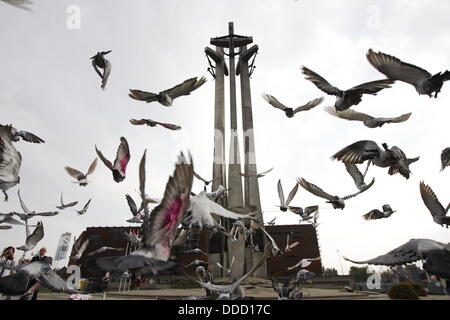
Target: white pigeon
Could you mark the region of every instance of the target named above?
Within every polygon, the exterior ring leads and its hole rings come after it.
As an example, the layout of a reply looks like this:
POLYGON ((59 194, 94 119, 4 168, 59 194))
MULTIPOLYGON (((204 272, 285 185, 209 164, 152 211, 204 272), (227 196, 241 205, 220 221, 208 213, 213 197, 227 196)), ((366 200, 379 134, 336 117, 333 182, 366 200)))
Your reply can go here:
POLYGON ((298 263, 293 266, 287 268, 288 270, 292 270, 298 267, 304 268, 312 264, 312 261, 318 261, 322 258, 318 257, 315 257, 317 258, 307 258, 301 259, 298 263))

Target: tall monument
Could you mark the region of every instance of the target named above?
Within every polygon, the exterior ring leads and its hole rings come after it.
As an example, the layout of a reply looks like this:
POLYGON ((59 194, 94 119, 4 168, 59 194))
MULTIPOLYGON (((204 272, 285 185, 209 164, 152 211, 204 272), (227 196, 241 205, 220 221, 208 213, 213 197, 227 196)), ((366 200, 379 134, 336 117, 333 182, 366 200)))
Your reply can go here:
MULTIPOLYGON (((208 47, 204 48, 211 66, 208 69, 215 79, 214 153, 213 176, 213 190, 217 189, 220 184, 230 189, 221 204, 230 209, 241 207, 245 207, 256 213, 255 217, 259 222, 245 221, 246 226, 256 231, 247 237, 241 234, 237 239, 226 239, 221 235, 216 234, 212 236, 209 248, 209 263, 215 265, 218 261, 225 267, 229 266, 232 260, 236 261, 231 266, 231 277, 238 278, 251 268, 263 253, 264 247, 264 239, 259 228, 259 224, 263 224, 263 220, 260 200, 258 179, 256 177, 257 172, 254 139, 252 105, 251 101, 250 76, 254 68, 253 63, 249 65, 249 60, 257 54, 258 46, 254 45, 247 50, 247 46, 253 42, 252 37, 242 36, 234 34, 234 26, 230 21, 228 35, 211 39, 210 44, 215 46, 215 50, 208 47), (236 76, 240 76, 242 117, 242 127, 244 146, 244 165, 242 170, 240 156, 239 134, 237 119, 236 76), (229 76, 229 92, 230 128, 229 132, 230 140, 228 168, 225 158, 225 76, 229 76), (228 69, 225 61, 225 57, 229 58, 228 69), (244 186, 242 182, 244 176, 244 186), (236 66, 236 57, 238 61, 236 66), (213 65, 210 59, 214 61, 213 65), (226 175, 228 169, 228 178, 226 175)), ((222 219, 222 224, 229 232, 232 228, 232 222, 227 219, 222 219)), ((255 272, 255 276, 265 277, 266 270, 265 265, 255 272)), ((224 276, 217 272, 215 276, 224 276)))

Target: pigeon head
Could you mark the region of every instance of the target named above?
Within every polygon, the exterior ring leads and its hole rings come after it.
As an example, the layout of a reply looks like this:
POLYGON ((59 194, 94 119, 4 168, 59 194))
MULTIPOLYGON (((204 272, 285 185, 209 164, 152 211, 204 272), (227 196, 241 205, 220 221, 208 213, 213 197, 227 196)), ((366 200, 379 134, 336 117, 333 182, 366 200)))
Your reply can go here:
POLYGON ((340 199, 335 199, 337 200, 327 201, 327 203, 331 203, 334 209, 339 209, 343 210, 345 207, 345 202, 340 199))
POLYGON ((172 106, 173 99, 167 94, 165 93, 160 93, 158 96, 158 102, 165 106, 169 107, 172 106))
POLYGON ((121 173, 117 170, 113 170, 113 177, 114 181, 116 181, 118 183, 124 180, 125 178, 125 177, 121 175, 121 173))
POLYGON ((286 116, 289 118, 290 118, 294 117, 294 113, 292 108, 286 108, 285 111, 286 116))

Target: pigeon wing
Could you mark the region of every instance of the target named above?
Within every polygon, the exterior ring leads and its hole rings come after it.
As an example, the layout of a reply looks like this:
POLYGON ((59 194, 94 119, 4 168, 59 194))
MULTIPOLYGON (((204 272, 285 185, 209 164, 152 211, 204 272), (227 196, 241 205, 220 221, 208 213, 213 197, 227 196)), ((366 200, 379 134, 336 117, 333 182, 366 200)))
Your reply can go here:
POLYGON ((393 56, 385 54, 380 52, 376 53, 370 48, 367 54, 367 58, 371 65, 390 79, 394 80, 398 80, 406 82, 415 86, 421 82, 425 79, 431 77, 431 74, 427 71, 414 65, 407 63, 403 62, 399 59, 393 56))
POLYGON ((17 151, 12 142, 12 126, 10 125, 0 127, 0 170, 2 173, 2 180, 6 179, 17 180, 18 177, 22 159, 20 153, 17 151))
POLYGON ((351 176, 354 181, 356 186, 358 187, 358 190, 363 184, 364 186, 364 177, 363 175, 355 164, 347 163, 345 163, 345 166, 347 171, 351 176))
POLYGON ((101 88, 104 90, 106 86, 111 70, 112 65, 111 64, 108 60, 104 58, 105 63, 104 74, 103 72, 102 83, 101 88))
POLYGON ((287 107, 280 102, 273 96, 266 94, 262 94, 262 96, 266 102, 267 102, 274 107, 282 110, 285 111, 287 107))
POLYGON ((298 183, 296 183, 296 184, 293 188, 289 194, 285 204, 288 205, 289 205, 291 201, 292 201, 295 196, 297 192, 299 187, 298 183))
POLYGON ((38 222, 37 226, 33 232, 27 239, 25 244, 26 245, 16 248, 20 250, 27 251, 32 250, 37 244, 44 236, 44 228, 42 222, 38 222))
POLYGON ((114 168, 118 170, 123 174, 125 174, 128 163, 130 159, 130 153, 129 146, 127 141, 124 137, 120 137, 121 142, 118 148, 115 161, 114 162, 114 168))
POLYGON ((167 94, 168 95, 173 99, 174 99, 183 95, 188 95, 193 91, 200 87, 201 86, 206 82, 206 78, 205 77, 199 78, 195 77, 189 79, 178 85, 163 92, 167 94))
POLYGON ((441 156, 441 166, 442 164, 441 171, 442 171, 446 168, 444 167, 450 166, 450 147, 443 150, 442 149, 441 156))
POLYGON ((280 206, 284 206, 285 204, 285 199, 283 191, 283 186, 282 188, 281 180, 279 180, 277 186, 278 193, 280 202, 280 206))
POLYGON ((431 188, 422 181, 420 183, 420 192, 424 203, 430 212, 433 217, 442 217, 446 215, 446 212, 444 208, 431 188))
POLYGON ((423 257, 421 252, 419 252, 419 247, 420 239, 413 239, 399 247, 385 254, 369 260, 361 261, 354 261, 344 257, 345 260, 358 264, 366 264, 381 265, 392 266, 405 264, 414 262, 419 260, 423 257))
POLYGON ((343 95, 343 91, 331 85, 329 82, 319 75, 311 70, 305 67, 302 68, 304 75, 305 75, 307 80, 309 80, 315 84, 319 89, 326 93, 330 95, 334 95, 340 97, 343 95))
POLYGON ((88 169, 88 171, 86 175, 86 176, 90 175, 95 171, 97 164, 97 162, 98 158, 95 158, 95 159, 91 164, 88 169))
POLYGON ((374 183, 375 182, 375 178, 373 178, 371 182, 371 183, 360 188, 358 192, 357 191, 356 193, 340 198, 345 201, 346 200, 354 197, 362 193, 370 188, 374 183))
POLYGON ((330 201, 335 200, 335 197, 334 197, 327 193, 317 186, 307 181, 303 178, 302 178, 298 180, 298 182, 304 189, 313 194, 319 197, 324 198, 330 201))
POLYGON ((354 121, 365 121, 374 119, 375 118, 367 114, 355 111, 356 110, 349 109, 342 111, 338 111, 333 107, 327 107, 326 106, 325 111, 332 115, 342 119, 354 121))
POLYGON ((84 174, 80 171, 76 169, 72 168, 68 166, 65 166, 65 169, 68 174, 72 177, 77 179, 80 180, 84 178, 84 174))
POLYGON ((323 102, 324 98, 322 97, 310 101, 306 104, 298 107, 293 111, 294 114, 302 111, 306 111, 311 109, 317 106, 323 102))
POLYGON ((378 80, 369 82, 353 87, 346 91, 356 91, 363 94, 372 94, 374 95, 381 90, 386 88, 390 88, 392 86, 390 85, 394 83, 394 80, 386 79, 382 79, 384 80, 378 80))
POLYGON ((97 154, 101 160, 110 170, 114 170, 114 168, 112 164, 109 160, 105 158, 101 151, 97 149, 96 145, 95 148, 97 154))
POLYGON ((31 213, 31 211, 27 208, 20 195, 20 188, 18 191, 18 195, 21 207, 22 207, 23 211, 27 214, 31 213))
POLYGON ((193 179, 193 169, 192 158, 189 156, 189 163, 181 152, 180 161, 176 165, 173 175, 169 179, 166 185, 164 196, 160 204, 154 208, 149 218, 145 217, 143 226, 144 230, 143 242, 144 246, 151 249, 158 245, 162 248, 162 252, 158 251, 159 259, 167 261, 170 255, 170 250, 180 224, 183 218, 184 213, 189 206, 189 200, 193 179))
POLYGON ((341 161, 345 163, 349 163, 354 164, 362 163, 367 160, 370 160, 379 156, 382 150, 379 147, 375 142, 368 140, 363 140, 354 143, 344 148, 332 156, 332 158, 341 161))
POLYGON ((158 95, 154 93, 138 90, 130 89, 129 97, 136 100, 145 101, 148 103, 156 101, 158 101, 158 95))
POLYGON ((28 142, 35 143, 43 143, 46 142, 37 136, 29 132, 25 131, 19 131, 17 134, 24 140, 28 142))
POLYGON ((59 275, 48 266, 41 271, 38 281, 41 285, 55 292, 74 293, 78 293, 79 291, 73 288, 69 287, 67 281, 63 280, 59 275))

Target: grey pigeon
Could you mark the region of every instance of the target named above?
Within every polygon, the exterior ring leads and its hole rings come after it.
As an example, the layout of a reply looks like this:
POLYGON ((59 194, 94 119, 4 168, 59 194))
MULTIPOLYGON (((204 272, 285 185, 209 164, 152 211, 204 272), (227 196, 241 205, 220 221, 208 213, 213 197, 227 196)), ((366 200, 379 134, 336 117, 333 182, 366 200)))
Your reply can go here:
POLYGON ((304 208, 304 209, 301 207, 290 206, 288 207, 290 211, 300 216, 303 222, 311 219, 313 218, 312 214, 316 212, 319 208, 319 206, 315 205, 313 206, 309 206, 304 208))
POLYGON ((101 52, 97 52, 97 54, 90 58, 92 60, 92 64, 96 72, 100 77, 102 79, 102 83, 101 88, 104 90, 106 86, 111 70, 111 63, 104 57, 112 51, 110 50, 111 51, 101 52), (103 69, 103 74, 100 72, 99 68, 103 69))
POLYGON ((145 101, 148 103, 156 101, 167 107, 171 107, 174 99, 184 95, 190 95, 191 92, 195 90, 201 86, 206 82, 206 78, 203 77, 199 79, 196 77, 191 78, 176 86, 167 90, 163 91, 158 94, 153 93, 139 90, 134 90, 130 89, 129 97, 130 97, 136 100, 145 101))
POLYGON ((447 149, 442 150, 441 157, 441 166, 442 164, 441 171, 442 171, 446 168, 444 167, 450 166, 450 147, 446 148, 447 149))
POLYGON ((280 206, 279 206, 281 211, 285 212, 289 209, 289 205, 295 196, 298 190, 298 183, 295 185, 289 194, 287 199, 285 200, 283 189, 281 182, 281 178, 278 182, 277 187, 280 202, 280 206))
POLYGON ((156 121, 149 119, 139 119, 141 120, 134 119, 130 119, 130 123, 134 125, 146 125, 152 127, 159 125, 170 130, 180 130, 181 128, 180 126, 173 124, 168 123, 164 123, 156 121))
POLYGON ((88 209, 92 199, 89 199, 87 203, 84 206, 82 210, 76 212, 80 215, 82 215, 86 213, 88 209))
POLYGON ((361 121, 366 127, 370 128, 374 128, 381 127, 385 124, 392 123, 399 123, 407 121, 410 117, 412 113, 407 113, 397 117, 374 117, 364 113, 358 112, 354 110, 350 109, 342 111, 338 111, 333 107, 328 107, 324 109, 330 114, 339 118, 354 121, 361 121))
MULTIPOLYGON (((36 143, 45 143, 45 141, 33 134, 29 132, 16 129, 17 128, 12 127, 11 129, 12 139, 13 142, 17 142, 21 139, 27 142, 36 143)), ((0 128, 5 127, 2 125, 0 125, 0 128)))
POLYGON ((384 150, 379 147, 374 141, 368 140, 363 140, 354 143, 344 148, 332 156, 332 158, 350 164, 357 164, 362 163, 368 160, 378 167, 389 167, 388 173, 391 175, 399 173, 407 179, 409 179, 410 173, 409 165, 419 159, 420 157, 411 159, 407 158, 404 152, 400 148, 395 146, 389 149, 386 143, 382 144, 384 150))
POLYGON ((16 225, 23 225, 25 224, 13 218, 14 213, 12 212, 7 214, 0 213, 0 224, 4 223, 16 225))
POLYGON ((354 261, 344 257, 345 260, 358 264, 366 264, 392 266, 397 266, 422 260, 424 269, 430 274, 446 279, 450 279, 450 245, 428 239, 412 239, 388 253, 369 260, 361 261, 354 261))
POLYGON ((0 127, 0 188, 5 196, 4 200, 8 202, 8 196, 6 191, 20 182, 19 172, 20 170, 22 159, 21 154, 17 151, 12 142, 13 137, 12 132, 12 126, 10 125, 0 127))
POLYGON ((106 167, 111 170, 113 177, 114 181, 118 183, 124 180, 126 176, 126 172, 127 166, 131 157, 130 152, 129 146, 127 140, 123 137, 121 137, 120 140, 121 141, 117 151, 116 156, 113 164, 107 159, 104 156, 101 151, 97 149, 97 145, 95 147, 97 154, 106 167))
POLYGON ((357 105, 361 102, 363 94, 369 94, 376 95, 381 89, 389 88, 395 82, 392 80, 386 79, 374 81, 362 84, 351 88, 347 90, 341 90, 336 87, 332 86, 329 82, 319 75, 311 70, 305 67, 301 68, 307 79, 314 83, 318 88, 329 95, 337 96, 337 99, 335 103, 335 108, 339 111, 343 111, 349 108, 354 105, 357 105))
POLYGON ((428 95, 431 99, 434 93, 435 93, 434 97, 437 98, 439 92, 440 92, 444 82, 450 80, 450 73, 448 70, 442 73, 440 72, 432 76, 428 71, 411 64, 403 62, 399 59, 393 56, 379 52, 375 52, 370 48, 367 54, 367 58, 373 67, 388 77, 389 79, 402 81, 410 84, 414 86, 419 95, 428 95))
POLYGON ((263 172, 255 174, 250 175, 246 175, 242 173, 240 173, 241 176, 246 177, 254 177, 259 178, 263 177, 273 170, 273 167, 263 172))
POLYGON ((33 249, 37 244, 40 240, 41 241, 44 236, 44 227, 42 222, 38 222, 37 226, 31 235, 27 237, 25 245, 16 248, 19 250, 25 251, 29 251, 33 249))
POLYGON ((198 174, 194 171, 194 177, 195 177, 200 180, 206 185, 204 186, 207 186, 212 182, 216 181, 220 179, 220 177, 214 178, 216 179, 207 180, 203 178, 198 174))
POLYGON ((14 212, 14 214, 20 218, 23 221, 27 223, 28 220, 36 216, 54 216, 60 213, 58 211, 42 212, 38 212, 29 210, 23 201, 20 195, 20 190, 18 190, 18 195, 20 204, 24 212, 25 213, 20 213, 14 212))
POLYGON ((11 295, 22 295, 29 291, 33 280, 39 284, 55 292, 74 293, 78 293, 79 291, 69 286, 67 282, 60 277, 56 272, 51 269, 50 265, 36 261, 31 263, 14 268, 17 272, 9 276, 0 278, 0 293, 11 295))
POLYGON ((363 215, 363 218, 366 220, 375 220, 379 219, 388 218, 396 211, 391 208, 389 204, 386 204, 382 206, 382 210, 384 211, 377 210, 379 209, 374 209, 367 213, 368 214, 363 215))
POLYGON ((290 118, 294 117, 295 114, 302 111, 307 111, 317 106, 322 103, 323 99, 323 97, 316 99, 310 101, 304 105, 298 107, 294 109, 286 106, 280 102, 274 97, 270 95, 266 94, 261 95, 263 96, 264 100, 274 107, 284 111, 287 117, 290 118))
POLYGON ((431 214, 435 223, 442 225, 440 226, 446 225, 447 229, 450 224, 450 216, 446 216, 450 208, 450 202, 444 210, 444 208, 431 188, 422 181, 420 183, 420 190, 421 196, 426 207, 427 207, 431 214))
POLYGON ((73 183, 77 183, 81 186, 87 186, 89 181, 87 181, 87 176, 92 174, 95 171, 97 164, 98 157, 97 159, 96 157, 89 167, 87 173, 85 174, 82 172, 78 170, 68 166, 65 166, 65 169, 68 174, 74 178, 78 181, 73 183))
POLYGON ((193 177, 193 170, 192 157, 188 161, 181 152, 174 172, 167 182, 164 197, 160 204, 152 210, 151 214, 145 214, 142 227, 143 233, 142 243, 139 249, 126 256, 116 257, 116 256, 100 258, 91 261, 95 266, 105 272, 110 272, 113 274, 122 274, 128 270, 133 269, 138 273, 143 274, 151 273, 155 274, 160 271, 173 267, 174 263, 168 261, 173 241, 175 239, 177 230, 189 205, 189 200, 193 177))
POLYGON ((61 206, 56 206, 58 210, 63 210, 67 208, 72 207, 78 204, 78 201, 71 202, 66 204, 64 204, 63 199, 63 193, 61 193, 61 197, 60 200, 61 206))
POLYGON ((336 196, 332 196, 321 189, 317 186, 307 181, 303 177, 297 181, 304 189, 317 196, 328 200, 327 203, 331 203, 334 209, 339 209, 343 210, 345 207, 344 201, 354 197, 369 189, 375 182, 375 177, 371 183, 362 188, 357 192, 353 194, 343 197, 336 196))
POLYGON ((295 285, 291 282, 293 281, 285 280, 282 282, 278 282, 274 279, 270 279, 272 280, 272 287, 276 293, 277 295, 278 300, 289 300, 292 292, 295 290, 295 285))

